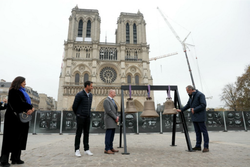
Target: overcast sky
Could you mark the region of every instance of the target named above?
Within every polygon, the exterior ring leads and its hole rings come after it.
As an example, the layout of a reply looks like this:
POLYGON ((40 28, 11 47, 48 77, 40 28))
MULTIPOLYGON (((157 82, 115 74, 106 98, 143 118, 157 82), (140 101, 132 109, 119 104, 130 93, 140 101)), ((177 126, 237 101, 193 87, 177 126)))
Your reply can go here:
MULTIPOLYGON (((243 74, 245 68, 250 62, 250 18, 250 0, 156 0, 152 1, 138 0, 128 0, 124 1, 110 0, 102 1, 104 0, 81 1, 73 0, 43 0, 39 1, 35 0, 0 0, 0 15, 1 19, 0 34, 0 56, 1 60, 0 71, 0 78, 10 82, 17 76, 25 76, 27 85, 40 93, 44 93, 57 99, 60 69, 62 58, 64 40, 67 40, 68 26, 68 20, 72 9, 78 4, 78 8, 91 9, 97 9, 101 18, 101 42, 105 41, 105 34, 107 34, 107 42, 115 42, 115 30, 117 26, 116 22, 121 12, 137 13, 138 9, 143 14, 146 22, 147 42, 150 46, 150 57, 160 56, 166 54, 178 51, 178 55, 165 58, 154 61, 150 64, 152 76, 154 80, 154 85, 177 85, 178 87, 183 105, 187 102, 188 97, 185 91, 185 86, 191 83, 190 76, 185 56, 181 46, 158 11, 157 6, 160 8, 182 40, 191 32, 191 35, 187 38, 187 43, 194 45, 189 47, 188 55, 197 89, 201 91, 208 97, 213 96, 213 98, 207 100, 208 107, 223 107, 224 103, 220 101, 220 95, 224 86, 229 83, 235 82, 237 77, 243 74)), ((166 96, 166 92, 155 92, 155 99, 156 103, 164 103, 166 96)))

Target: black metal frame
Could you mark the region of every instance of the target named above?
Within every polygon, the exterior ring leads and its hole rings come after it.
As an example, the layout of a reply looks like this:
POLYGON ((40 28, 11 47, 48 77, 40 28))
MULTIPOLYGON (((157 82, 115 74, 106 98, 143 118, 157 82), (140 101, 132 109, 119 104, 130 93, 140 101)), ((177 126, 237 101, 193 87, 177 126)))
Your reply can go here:
MULTIPOLYGON (((122 130, 123 128, 124 148, 124 152, 121 154, 127 155, 131 154, 127 152, 126 132, 125 116, 124 99, 124 90, 129 90, 129 85, 124 85, 122 86, 121 87, 121 110, 120 129, 120 138, 119 147, 117 148, 122 148, 122 130)), ((189 135, 187 126, 183 112, 180 112, 181 119, 185 136, 188 149, 189 152, 193 152, 192 148, 189 135)), ((174 103, 175 107, 180 109, 181 105, 181 103, 179 95, 177 86, 170 86, 170 90, 175 91, 174 98, 174 103)), ((175 146, 176 125, 176 114, 174 114, 173 119, 172 139, 172 143, 171 146, 175 146)), ((163 90, 168 91, 168 86, 150 86, 150 90, 162 91, 163 90)), ((134 90, 147 90, 148 92, 148 86, 145 86, 137 85, 135 86, 131 86, 131 89, 134 90)))

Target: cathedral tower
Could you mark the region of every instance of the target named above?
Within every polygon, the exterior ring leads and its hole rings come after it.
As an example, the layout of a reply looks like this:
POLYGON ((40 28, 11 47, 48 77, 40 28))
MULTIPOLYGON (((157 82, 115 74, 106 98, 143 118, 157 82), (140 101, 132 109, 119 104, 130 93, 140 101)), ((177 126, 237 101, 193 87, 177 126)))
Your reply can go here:
MULTIPOLYGON (((60 77, 58 96, 58 110, 72 110, 72 105, 76 94, 84 89, 84 82, 88 80, 94 82, 92 109, 92 111, 103 111, 103 100, 107 97, 109 88, 116 90, 116 95, 115 100, 119 110, 120 110, 121 91, 120 89, 121 85, 148 85, 148 84, 152 85, 152 79, 149 66, 149 46, 146 41, 146 24, 142 13, 139 12, 135 13, 121 13, 117 21, 116 38, 116 43, 100 42, 100 25, 101 21, 98 10, 86 9, 79 9, 77 6, 72 9, 71 15, 69 18, 68 39, 64 43, 64 56, 62 70, 60 77)), ((147 94, 147 91, 138 91, 136 90, 132 92, 136 107, 139 111, 143 111, 143 103, 147 94)), ((128 95, 128 92, 125 92, 125 99, 128 95)))

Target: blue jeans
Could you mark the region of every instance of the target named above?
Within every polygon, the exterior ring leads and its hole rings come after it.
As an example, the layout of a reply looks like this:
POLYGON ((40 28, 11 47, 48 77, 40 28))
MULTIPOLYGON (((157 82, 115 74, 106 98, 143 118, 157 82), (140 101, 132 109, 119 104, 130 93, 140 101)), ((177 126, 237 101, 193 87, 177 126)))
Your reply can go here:
POLYGON ((201 146, 202 138, 201 133, 203 133, 204 143, 204 148, 209 148, 209 138, 207 130, 205 123, 206 122, 193 122, 195 131, 196 133, 196 146, 194 146, 200 148, 201 146))
POLYGON ((115 129, 106 129, 105 142, 105 149, 106 151, 114 149, 113 148, 113 142, 115 133, 115 129))

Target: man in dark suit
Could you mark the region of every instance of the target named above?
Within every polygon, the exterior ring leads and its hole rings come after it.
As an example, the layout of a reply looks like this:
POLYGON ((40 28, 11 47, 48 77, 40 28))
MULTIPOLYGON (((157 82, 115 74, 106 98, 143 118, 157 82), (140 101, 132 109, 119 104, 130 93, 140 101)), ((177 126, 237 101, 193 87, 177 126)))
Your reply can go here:
POLYGON ((192 149, 195 150, 201 151, 201 146, 202 138, 201 133, 203 133, 204 143, 204 147, 203 152, 209 152, 209 138, 207 130, 205 120, 206 122, 206 104, 205 95, 194 88, 194 87, 190 85, 186 87, 186 90, 190 98, 189 99, 186 105, 180 110, 179 109, 176 111, 181 112, 182 112, 190 108, 191 108, 191 113, 192 111, 191 118, 195 129, 196 135, 196 146, 192 149))
POLYGON ((104 101, 103 106, 105 111, 104 114, 104 122, 106 130, 105 139, 105 149, 104 153, 109 154, 114 154, 115 152, 119 152, 119 150, 115 150, 113 147, 113 143, 115 132, 116 126, 117 128, 117 123, 119 120, 117 109, 117 107, 113 98, 116 96, 115 90, 110 90, 108 96, 104 101))
POLYGON ((75 99, 72 107, 73 109, 74 114, 75 112, 77 122, 77 126, 75 140, 75 155, 79 157, 81 156, 79 148, 80 148, 80 142, 82 131, 84 134, 83 140, 84 148, 84 153, 88 155, 93 155, 89 149, 89 135, 90 121, 91 111, 92 99, 93 97, 91 93, 90 93, 93 88, 93 82, 89 81, 84 82, 84 86, 85 88, 75 96, 75 99))

